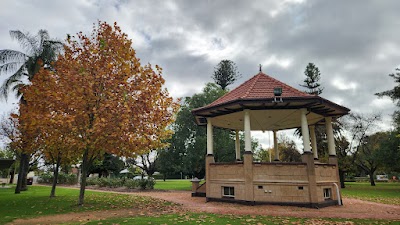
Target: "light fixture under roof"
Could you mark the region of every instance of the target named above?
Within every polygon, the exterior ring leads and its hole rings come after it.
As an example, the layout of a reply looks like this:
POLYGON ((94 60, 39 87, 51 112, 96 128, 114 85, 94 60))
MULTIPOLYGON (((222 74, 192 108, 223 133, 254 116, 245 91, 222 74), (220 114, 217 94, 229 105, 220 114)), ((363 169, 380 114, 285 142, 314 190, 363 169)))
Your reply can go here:
POLYGON ((281 95, 282 95, 282 87, 275 87, 273 91, 274 93, 274 102, 283 102, 281 95), (279 99, 276 98, 278 97, 279 99))

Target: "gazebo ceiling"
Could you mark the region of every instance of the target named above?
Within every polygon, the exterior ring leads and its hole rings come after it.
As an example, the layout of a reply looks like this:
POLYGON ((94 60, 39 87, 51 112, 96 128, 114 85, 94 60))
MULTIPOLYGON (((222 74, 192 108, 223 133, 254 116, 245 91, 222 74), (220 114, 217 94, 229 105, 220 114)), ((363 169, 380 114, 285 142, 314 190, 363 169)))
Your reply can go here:
POLYGON ((195 109, 192 112, 196 118, 197 125, 205 125, 207 122, 207 118, 211 118, 213 126, 230 129, 234 129, 243 130, 243 125, 244 109, 250 109, 251 125, 251 130, 280 130, 300 127, 300 108, 306 108, 309 112, 307 115, 308 124, 316 124, 323 121, 325 117, 340 117, 351 111, 347 108, 336 104, 319 96, 311 95, 300 91, 271 77, 260 72, 249 80, 207 106, 195 109), (282 88, 282 96, 274 96, 274 88, 282 88))

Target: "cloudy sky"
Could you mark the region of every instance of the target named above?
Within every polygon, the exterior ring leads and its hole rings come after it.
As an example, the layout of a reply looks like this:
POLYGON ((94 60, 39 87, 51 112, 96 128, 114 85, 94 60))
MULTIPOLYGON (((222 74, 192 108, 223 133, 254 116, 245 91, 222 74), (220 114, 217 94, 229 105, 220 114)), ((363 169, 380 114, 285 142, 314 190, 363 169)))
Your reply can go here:
MULTIPOLYGON (((80 31, 88 33, 97 19, 111 23, 117 22, 133 41, 133 45, 142 63, 158 64, 162 67, 168 90, 175 97, 189 96, 202 90, 205 83, 212 81, 211 76, 215 66, 223 59, 234 60, 243 78, 229 88, 232 89, 258 72, 258 65, 263 64, 263 72, 301 90, 299 85, 304 79, 304 69, 309 62, 315 63, 320 69, 322 76, 321 83, 324 88, 323 97, 350 108, 354 112, 370 113, 381 112, 384 117, 381 129, 390 129, 390 116, 395 108, 393 103, 389 98, 378 99, 374 93, 394 88, 394 81, 387 75, 400 65, 400 0, 377 1, 369 0, 340 1, 293 0, 235 1, 230 0, 200 1, 160 1, 146 0, 140 1, 118 0, 0 0, 0 49, 20 49, 17 42, 12 40, 9 35, 9 30, 19 30, 35 33, 40 29, 47 29, 53 38, 64 40, 67 34, 74 34, 80 31)), ((9 99, 7 103, 0 103, 0 113, 5 114, 15 107, 15 100, 9 99)), ((268 138, 256 133, 256 135, 265 146, 268 138)))

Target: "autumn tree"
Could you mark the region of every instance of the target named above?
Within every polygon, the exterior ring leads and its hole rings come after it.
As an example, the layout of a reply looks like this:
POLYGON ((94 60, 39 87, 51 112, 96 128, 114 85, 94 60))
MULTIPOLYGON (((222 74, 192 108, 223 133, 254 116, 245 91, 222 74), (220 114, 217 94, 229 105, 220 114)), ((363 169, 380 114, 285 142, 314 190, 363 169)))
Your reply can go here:
POLYGON ((213 74, 212 78, 213 78, 215 83, 219 85, 222 89, 222 90, 226 90, 226 87, 232 84, 238 79, 241 77, 240 73, 238 72, 236 64, 233 61, 229 60, 222 60, 216 67, 213 74))
MULTIPOLYGON (((78 152, 74 151, 74 137, 70 135, 71 134, 71 129, 64 130, 64 128, 70 128, 69 126, 65 126, 65 127, 61 124, 55 125, 50 119, 50 123, 51 124, 47 123, 48 128, 52 129, 40 129, 37 139, 38 144, 38 148, 42 155, 45 161, 53 165, 53 179, 52 188, 50 194, 50 198, 55 197, 56 186, 57 184, 59 172, 61 165, 70 164, 74 162, 76 163, 79 156, 78 152)), ((32 114, 28 114, 26 115, 32 116, 32 114)), ((32 124, 28 126, 36 126, 32 124)), ((38 120, 38 117, 33 118, 38 120)), ((52 110, 51 108, 48 109, 52 110)))
MULTIPOLYGON (((94 160, 105 153, 128 157, 133 157, 153 149, 164 148, 167 144, 162 141, 170 138, 172 131, 166 128, 174 121, 174 114, 178 106, 163 87, 162 69, 155 65, 155 72, 150 64, 142 66, 139 61, 133 48, 132 43, 116 24, 112 26, 104 22, 99 22, 93 28, 92 34, 88 36, 81 32, 67 39, 63 54, 54 65, 54 70, 47 70, 41 69, 32 81, 32 85, 23 90, 30 107, 40 110, 47 107, 40 119, 32 117, 32 126, 45 130, 52 130, 55 125, 60 125, 63 130, 70 130, 68 137, 71 148, 65 148, 66 151, 77 151, 81 156, 81 176, 79 200, 78 204, 83 206, 86 181, 89 167, 94 160), (50 121, 54 125, 48 126, 41 121, 50 121), (37 91, 38 87, 44 90, 37 91)), ((50 137, 59 140, 59 136, 50 137)))

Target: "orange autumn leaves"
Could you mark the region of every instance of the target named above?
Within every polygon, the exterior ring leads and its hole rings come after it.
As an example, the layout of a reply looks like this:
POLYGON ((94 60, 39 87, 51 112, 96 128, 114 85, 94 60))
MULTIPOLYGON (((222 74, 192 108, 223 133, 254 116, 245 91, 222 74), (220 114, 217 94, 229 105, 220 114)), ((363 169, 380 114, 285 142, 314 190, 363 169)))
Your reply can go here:
POLYGON ((172 132, 168 127, 174 120, 174 115, 178 109, 178 105, 163 87, 162 69, 157 66, 155 72, 150 65, 142 66, 135 54, 135 50, 131 47, 132 43, 116 24, 112 26, 104 22, 99 22, 89 37, 79 32, 76 37, 69 37, 62 53, 51 69, 42 68, 34 77, 31 85, 25 87, 22 91, 27 104, 21 104, 20 122, 23 129, 28 129, 30 134, 39 138, 44 145, 48 147, 62 146, 65 151, 71 151, 81 155, 86 148, 91 155, 99 155, 105 152, 130 157, 151 150, 165 147, 165 140, 171 136, 172 132))

